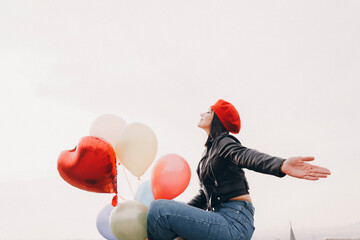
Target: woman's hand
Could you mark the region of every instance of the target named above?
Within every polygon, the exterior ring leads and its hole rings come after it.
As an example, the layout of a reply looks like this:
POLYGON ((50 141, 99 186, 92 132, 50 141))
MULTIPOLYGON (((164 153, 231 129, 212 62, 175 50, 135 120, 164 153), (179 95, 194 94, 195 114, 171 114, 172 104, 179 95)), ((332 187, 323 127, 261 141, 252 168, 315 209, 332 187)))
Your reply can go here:
POLYGON ((329 170, 325 168, 317 166, 307 163, 309 161, 313 161, 315 157, 291 157, 286 160, 283 163, 281 167, 281 171, 286 174, 290 176, 302 179, 313 180, 319 180, 319 178, 326 178, 327 176, 331 174, 329 170))

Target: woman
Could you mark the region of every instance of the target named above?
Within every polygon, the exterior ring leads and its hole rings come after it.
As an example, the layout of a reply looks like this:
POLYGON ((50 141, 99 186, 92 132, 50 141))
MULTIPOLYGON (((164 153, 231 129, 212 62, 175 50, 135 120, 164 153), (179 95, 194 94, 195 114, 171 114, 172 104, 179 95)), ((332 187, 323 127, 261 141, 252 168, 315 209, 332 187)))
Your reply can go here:
POLYGON ((208 138, 205 144, 206 148, 197 169, 201 187, 198 194, 187 204, 182 203, 171 200, 159 200, 153 201, 148 211, 147 228, 149 240, 171 240, 178 237, 188 240, 194 240, 205 239, 210 240, 251 239, 254 229, 254 210, 248 190, 248 185, 242 168, 250 169, 255 171, 280 177, 287 175, 303 179, 314 180, 327 177, 331 172, 327 169, 306 163, 315 159, 311 157, 292 157, 285 159, 268 155, 242 146, 238 139, 229 134, 229 132, 237 134, 240 130, 240 117, 234 106, 229 102, 219 99, 206 113, 202 113, 198 126, 207 132, 208 138))

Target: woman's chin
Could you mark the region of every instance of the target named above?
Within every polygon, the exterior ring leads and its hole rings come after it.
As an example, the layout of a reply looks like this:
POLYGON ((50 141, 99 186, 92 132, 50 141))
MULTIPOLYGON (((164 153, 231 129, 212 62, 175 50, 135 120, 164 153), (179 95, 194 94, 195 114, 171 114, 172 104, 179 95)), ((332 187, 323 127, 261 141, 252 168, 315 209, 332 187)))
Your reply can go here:
POLYGON ((198 126, 199 128, 204 130, 206 133, 207 131, 203 126, 199 125, 198 126))

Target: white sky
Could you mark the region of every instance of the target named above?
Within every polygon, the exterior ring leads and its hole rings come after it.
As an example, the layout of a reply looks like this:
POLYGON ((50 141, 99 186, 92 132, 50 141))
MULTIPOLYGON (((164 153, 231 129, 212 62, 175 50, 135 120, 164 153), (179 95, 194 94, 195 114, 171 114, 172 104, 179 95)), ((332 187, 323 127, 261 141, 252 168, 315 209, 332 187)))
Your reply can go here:
MULTIPOLYGON (((190 163, 193 173, 190 187, 176 200, 187 201, 198 191, 196 171, 206 137, 205 132, 196 127, 201 112, 206 111, 219 97, 229 101, 237 107, 242 119, 242 130, 237 136, 244 145, 276 156, 315 155, 317 164, 330 168, 333 176, 318 182, 309 182, 286 177, 282 179, 247 171, 251 194, 256 210, 255 221, 257 233, 278 229, 288 231, 289 221, 298 228, 345 225, 359 221, 360 205, 359 157, 360 47, 360 1, 321 1, 211 1, 207 0, 189 1, 160 0, 154 1, 109 1, 79 0, 36 1, 0 0, 0 102, 1 106, 0 143, 2 156, 0 162, 0 239, 101 239, 95 225, 97 212, 111 201, 112 195, 91 193, 74 188, 61 179, 56 169, 57 157, 62 150, 73 148, 81 137, 87 135, 92 121, 101 114, 112 113, 120 116, 127 122, 142 122, 152 128, 157 136, 159 145, 157 158, 167 153, 179 153, 190 163)), ((128 199, 132 196, 119 168, 119 193, 128 199)), ((128 175, 135 190, 137 185, 136 179, 128 175)), ((142 179, 149 179, 151 167, 142 179)))

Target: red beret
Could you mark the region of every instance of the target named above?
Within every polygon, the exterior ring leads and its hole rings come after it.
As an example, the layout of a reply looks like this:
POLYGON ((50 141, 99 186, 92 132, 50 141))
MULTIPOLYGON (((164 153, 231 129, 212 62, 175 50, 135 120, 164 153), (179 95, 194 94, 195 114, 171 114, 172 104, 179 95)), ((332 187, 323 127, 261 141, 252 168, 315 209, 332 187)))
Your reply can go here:
POLYGON ((239 116, 238 112, 234 106, 230 103, 224 100, 220 99, 215 103, 215 104, 211 106, 212 109, 218 117, 221 122, 228 131, 236 134, 239 133, 241 126, 240 116, 239 116))

